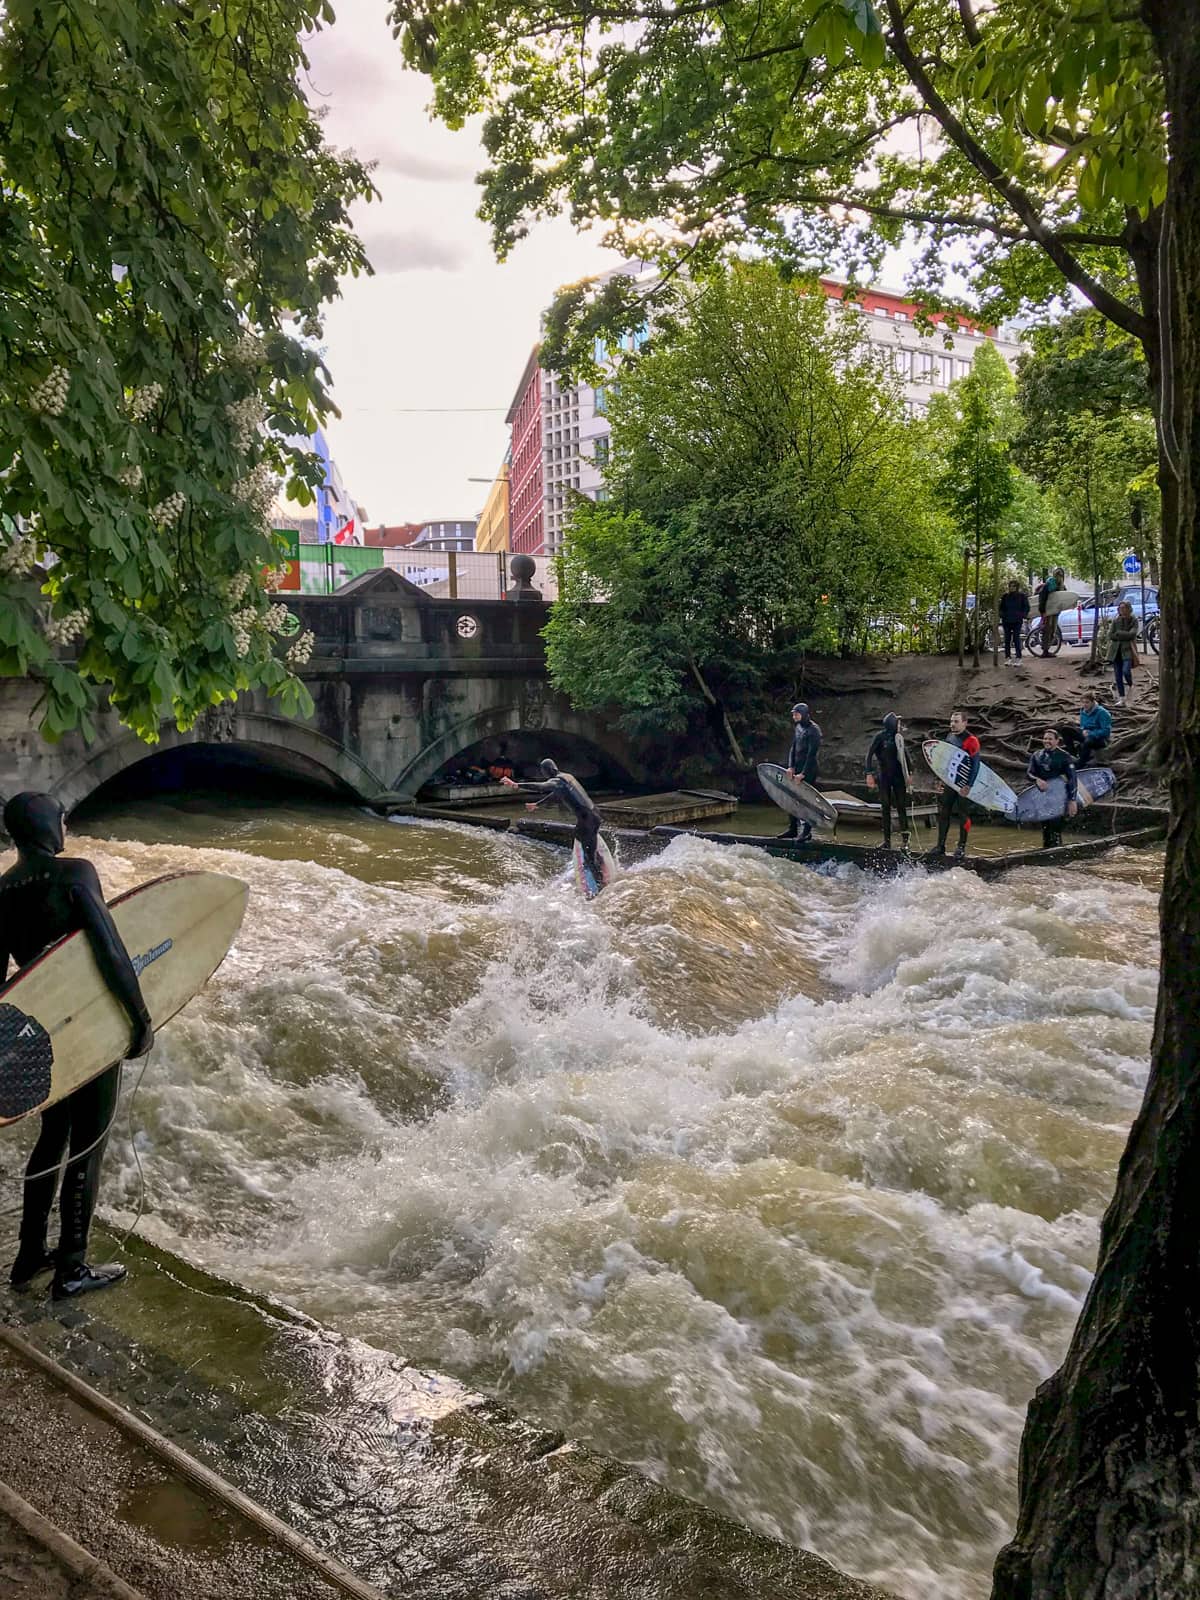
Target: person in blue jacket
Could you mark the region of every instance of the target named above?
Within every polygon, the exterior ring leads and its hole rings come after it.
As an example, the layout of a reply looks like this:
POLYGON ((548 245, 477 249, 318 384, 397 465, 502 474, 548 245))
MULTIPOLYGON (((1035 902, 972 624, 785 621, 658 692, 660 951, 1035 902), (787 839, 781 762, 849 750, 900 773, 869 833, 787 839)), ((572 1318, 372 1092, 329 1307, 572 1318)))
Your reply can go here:
MULTIPOLYGON (((798 778, 815 787, 819 772, 819 753, 822 741, 822 730, 812 717, 808 703, 799 702, 792 706, 793 734, 786 771, 789 778, 798 778)), ((809 842, 812 835, 812 824, 790 816, 788 828, 778 837, 796 839, 800 844, 809 842)))
MULTIPOLYGON (((1065 778, 1067 800, 1066 815, 1073 818, 1078 811, 1076 769, 1069 755, 1062 747, 1057 729, 1047 727, 1043 734, 1043 748, 1032 753, 1026 773, 1043 793, 1056 778, 1065 778)), ((1062 818, 1056 818, 1043 823, 1043 848, 1051 848, 1062 844, 1062 818)))
POLYGON ((1061 740, 1078 769, 1088 765, 1095 754, 1109 745, 1112 732, 1112 716, 1093 691, 1088 691, 1083 695, 1078 728, 1059 728, 1061 740))

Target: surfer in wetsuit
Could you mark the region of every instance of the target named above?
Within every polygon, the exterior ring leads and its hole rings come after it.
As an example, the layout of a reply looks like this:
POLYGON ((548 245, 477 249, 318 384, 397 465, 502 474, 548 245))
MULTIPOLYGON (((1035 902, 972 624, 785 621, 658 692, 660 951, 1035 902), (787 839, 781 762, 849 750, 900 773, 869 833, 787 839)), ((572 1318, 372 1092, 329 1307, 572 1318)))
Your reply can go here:
MULTIPOLYGON (((1027 766, 1027 776, 1033 780, 1041 791, 1045 792, 1050 782, 1060 777, 1066 780, 1067 805, 1066 815, 1073 818, 1078 811, 1076 768, 1067 752, 1061 746, 1057 729, 1047 728, 1043 734, 1043 749, 1033 753, 1027 766)), ((1056 818, 1043 823, 1043 848, 1051 848, 1062 844, 1062 818, 1056 818)))
POLYGON ((938 833, 937 844, 929 854, 934 857, 944 856, 952 819, 959 819, 959 838, 954 854, 955 861, 965 857, 971 825, 967 796, 979 772, 981 747, 978 739, 969 732, 966 714, 956 709, 951 716, 946 741, 962 750, 968 759, 965 771, 960 767, 960 782, 956 787, 944 783, 938 797, 937 808, 938 833))
MULTIPOLYGON (((132 1037, 127 1059, 147 1054, 154 1043, 151 1022, 135 970, 106 905, 96 870, 87 860, 61 858, 65 840, 65 811, 50 795, 28 792, 17 795, 4 806, 3 823, 18 851, 18 860, 0 879, 0 981, 7 980, 10 957, 24 971, 54 942, 78 930, 86 935, 102 976, 129 1016, 132 1037)), ((114 1263, 93 1267, 86 1263, 87 1243, 98 1192, 104 1148, 119 1096, 119 1062, 42 1112, 40 1133, 27 1163, 19 1246, 9 1279, 15 1288, 25 1287, 41 1273, 53 1269, 53 1299, 64 1300, 117 1283, 127 1275, 125 1266, 114 1263), (59 1196, 61 1229, 59 1247, 52 1255, 47 1248, 47 1232, 64 1151, 67 1155, 59 1196)))
POLYGON ((603 873, 596 855, 596 847, 601 825, 599 812, 580 782, 572 775, 559 771, 554 760, 546 759, 539 764, 546 781, 518 782, 506 777, 499 779, 505 786, 526 793, 539 793, 543 798, 527 803, 526 810, 532 810, 556 800, 569 809, 575 817, 574 837, 580 843, 586 864, 599 883, 603 884, 603 873))
POLYGON ((902 848, 908 850, 910 842, 909 801, 909 772, 901 721, 896 713, 888 713, 883 719, 882 729, 875 735, 864 762, 868 787, 878 787, 882 813, 883 847, 890 850, 892 833, 891 808, 895 805, 900 825, 902 848))
MULTIPOLYGON (((813 720, 807 703, 799 702, 792 707, 793 735, 786 771, 789 778, 801 780, 815 787, 818 775, 818 765, 822 734, 820 726, 813 720)), ((812 823, 791 816, 787 829, 777 837, 797 840, 801 843, 809 843, 812 835, 812 823)))

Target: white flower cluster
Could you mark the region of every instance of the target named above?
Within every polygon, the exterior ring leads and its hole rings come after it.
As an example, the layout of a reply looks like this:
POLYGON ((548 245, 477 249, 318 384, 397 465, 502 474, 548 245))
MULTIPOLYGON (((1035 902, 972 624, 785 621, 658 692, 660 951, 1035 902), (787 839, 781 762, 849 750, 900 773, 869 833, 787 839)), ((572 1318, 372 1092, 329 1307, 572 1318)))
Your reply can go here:
POLYGON ((229 359, 232 365, 248 368, 259 366, 266 359, 266 344, 259 335, 250 331, 245 331, 229 351, 229 359))
POLYGON ((60 416, 65 408, 70 388, 70 377, 68 371, 61 366, 53 369, 43 381, 33 391, 30 397, 31 406, 36 411, 47 416, 56 417, 60 416))
POLYGON ((288 665, 294 668, 306 665, 311 658, 315 641, 312 631, 306 630, 297 637, 286 653, 286 661, 288 665))
POLYGON ((280 632, 285 625, 289 614, 287 604, 278 602, 268 607, 261 619, 263 627, 270 633, 275 634, 280 632))
POLYGON ((129 405, 130 416, 136 421, 141 421, 151 413, 160 402, 164 392, 161 384, 153 383, 146 386, 134 389, 129 405))
POLYGON ((250 445, 265 417, 265 407, 259 395, 251 394, 236 402, 227 404, 224 411, 232 424, 235 448, 243 451, 250 445))
POLYGON ((234 499, 252 511, 260 522, 266 523, 276 496, 278 485, 274 474, 265 462, 259 462, 248 475, 240 479, 234 484, 231 492, 234 499))
POLYGON ((137 464, 132 464, 122 469, 118 476, 119 482, 128 489, 135 490, 140 487, 143 480, 143 468, 137 464))
POLYGON ((237 604, 245 595, 250 583, 250 572, 243 571, 236 574, 231 578, 226 586, 226 596, 230 603, 237 604))
POLYGON ((251 631, 260 618, 256 608, 248 607, 233 613, 230 619, 235 641, 235 646, 238 657, 244 657, 249 653, 252 636, 251 631))
POLYGON ((88 613, 82 610, 75 610, 60 617, 47 619, 43 631, 48 642, 55 644, 65 644, 86 631, 88 620, 88 613))
POLYGON ((152 519, 158 524, 168 527, 174 525, 182 514, 186 504, 184 496, 180 492, 175 492, 154 506, 151 512, 152 519))
POLYGON ((36 559, 36 552, 33 540, 17 536, 0 552, 0 574, 10 577, 24 577, 32 570, 36 559))
POLYGON ((275 592, 287 577, 289 572, 289 567, 285 564, 277 568, 267 568, 263 570, 260 578, 261 586, 268 593, 275 592))

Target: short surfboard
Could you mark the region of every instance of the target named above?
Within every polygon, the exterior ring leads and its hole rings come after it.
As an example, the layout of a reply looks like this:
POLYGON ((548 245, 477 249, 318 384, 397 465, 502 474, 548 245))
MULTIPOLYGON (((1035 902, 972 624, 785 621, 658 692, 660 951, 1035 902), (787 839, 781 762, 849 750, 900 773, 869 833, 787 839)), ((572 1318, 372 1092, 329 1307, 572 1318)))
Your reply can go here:
POLYGON ((802 779, 788 779, 786 770, 776 764, 764 763, 757 766, 757 774, 766 792, 772 801, 789 815, 815 826, 834 828, 838 821, 838 813, 835 807, 811 785, 802 779))
POLYGON ((1059 590, 1048 596, 1044 610, 1041 614, 1047 616, 1055 616, 1067 610, 1074 609, 1083 603, 1083 596, 1069 590, 1059 590))
POLYGON ((574 840, 573 855, 577 887, 587 900, 593 899, 614 880, 618 869, 609 849, 602 837, 597 837, 595 856, 600 868, 599 879, 586 862, 582 846, 578 840, 574 840))
MULTIPOLYGON (((1011 815, 1017 804, 1017 794, 982 761, 967 798, 981 807, 1011 815)), ((959 773, 966 770, 970 760, 966 753, 946 740, 927 740, 923 745, 924 756, 931 769, 943 782, 954 788, 959 786, 959 773)))
MULTIPOLYGON (((131 1020, 102 977, 85 934, 76 931, 59 941, 0 990, 0 1126, 56 1103, 124 1057, 131 1042, 131 1020)), ((226 955, 243 920, 249 892, 247 885, 232 877, 208 872, 187 872, 159 878, 125 894, 110 904, 111 913, 135 968, 155 1030, 163 1026, 204 986, 226 955)))
MULTIPOLYGON (((1055 821, 1065 816, 1067 807, 1067 790, 1065 778, 1057 778, 1049 782, 1044 792, 1035 785, 1018 795, 1015 811, 1015 820, 1022 823, 1055 821)), ((1078 803, 1081 809, 1111 792, 1117 783, 1112 769, 1087 767, 1076 774, 1078 803)))

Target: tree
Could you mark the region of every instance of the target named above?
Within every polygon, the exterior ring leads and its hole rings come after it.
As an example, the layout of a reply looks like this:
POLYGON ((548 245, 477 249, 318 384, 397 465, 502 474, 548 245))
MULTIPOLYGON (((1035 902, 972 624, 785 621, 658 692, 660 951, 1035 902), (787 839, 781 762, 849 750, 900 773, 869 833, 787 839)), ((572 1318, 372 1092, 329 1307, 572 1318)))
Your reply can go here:
POLYGON ((607 391, 612 433, 606 504, 578 503, 564 557, 561 597, 547 630, 551 673, 578 705, 619 704, 643 727, 679 727, 703 700, 724 727, 737 761, 742 758, 726 719, 726 697, 750 694, 784 649, 854 647, 870 617, 934 588, 934 570, 945 557, 925 471, 897 389, 859 333, 855 315, 831 311, 823 294, 805 295, 766 264, 738 263, 674 290, 668 325, 638 357, 627 357, 607 391))
MULTIPOLYGON (((937 493, 948 510, 961 539, 974 550, 974 584, 976 623, 973 633, 973 666, 980 666, 981 629, 977 624, 983 613, 981 581, 981 557, 985 544, 998 545, 1003 521, 1015 495, 1015 472, 1009 459, 1000 411, 986 390, 986 375, 977 375, 974 369, 961 383, 961 416, 947 453, 945 468, 937 482, 937 493)), ((959 659, 962 665, 963 642, 960 634, 959 659)))
MULTIPOLYGON (((503 254, 538 215, 566 208, 578 222, 604 221, 633 254, 661 254, 663 269, 747 235, 802 265, 870 268, 908 228, 924 241, 912 286, 932 305, 955 268, 967 270, 988 314, 1051 307, 1073 290, 1145 351, 1157 427, 1162 536, 1159 750, 1173 811, 1162 891, 1163 958, 1151 1074, 1102 1229, 1097 1272, 1063 1367, 1033 1401, 1023 1449, 1018 1532, 997 1563, 995 1600, 1121 1593, 1125 1600, 1180 1595, 1194 1587, 1190 1552, 1200 1521, 1194 1470, 1200 1454, 1200 1193, 1193 1177, 1200 1158, 1200 601, 1196 463, 1200 427, 1200 0, 1132 0, 1126 7, 1075 0, 1031 7, 1025 0, 686 0, 392 0, 407 59, 433 75, 435 109, 452 124, 482 111, 490 165, 483 179, 483 208, 503 254)), ((577 289, 556 329, 642 320, 637 285, 613 283, 593 295, 577 289)))
POLYGON ((300 441, 331 408, 316 347, 321 304, 365 261, 348 223, 348 203, 371 190, 365 167, 327 147, 295 81, 304 59, 299 37, 332 15, 322 0, 196 0, 132 6, 127 0, 5 0, 0 39, 0 501, 9 529, 0 554, 0 674, 33 674, 45 682, 43 731, 52 738, 77 725, 88 735, 100 685, 129 726, 151 741, 165 717, 187 727, 207 705, 256 684, 280 695, 287 711, 312 709, 307 692, 289 668, 306 653, 298 640, 288 661, 275 655, 272 634, 283 619, 258 578, 282 559, 268 524, 276 487, 284 475, 308 499, 321 470, 300 441), (78 638, 77 660, 61 659, 61 645, 78 638))

